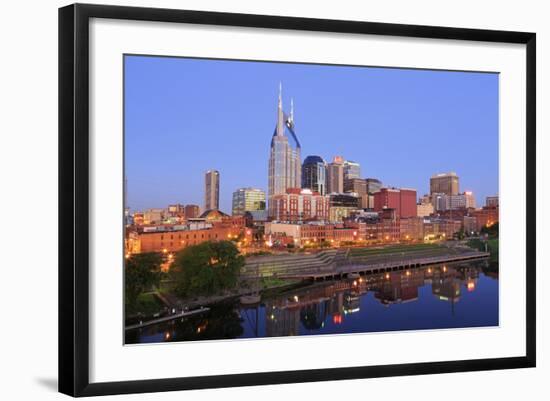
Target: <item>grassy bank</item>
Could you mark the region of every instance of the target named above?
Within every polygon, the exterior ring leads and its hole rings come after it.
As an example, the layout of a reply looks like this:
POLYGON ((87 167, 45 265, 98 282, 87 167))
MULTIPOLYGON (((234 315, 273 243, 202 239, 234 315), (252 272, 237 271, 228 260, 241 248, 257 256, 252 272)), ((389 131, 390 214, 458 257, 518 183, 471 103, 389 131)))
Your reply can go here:
MULTIPOLYGON (((486 241, 487 243, 487 251, 491 253, 490 262, 498 262, 499 248, 499 238, 494 238, 486 241)), ((467 243, 468 246, 474 249, 485 252, 485 241, 482 241, 476 238, 477 239, 470 239, 467 243)))
POLYGON ((405 252, 417 251, 424 250, 429 250, 441 248, 441 246, 437 244, 430 244, 418 243, 420 244, 396 245, 389 246, 378 248, 352 248, 350 251, 350 256, 369 256, 389 254, 405 252))
POLYGON ((143 315, 152 315, 159 312, 164 305, 162 303, 157 297, 153 291, 148 293, 144 293, 139 296, 135 305, 126 305, 126 316, 129 317, 136 315, 140 313, 143 315))

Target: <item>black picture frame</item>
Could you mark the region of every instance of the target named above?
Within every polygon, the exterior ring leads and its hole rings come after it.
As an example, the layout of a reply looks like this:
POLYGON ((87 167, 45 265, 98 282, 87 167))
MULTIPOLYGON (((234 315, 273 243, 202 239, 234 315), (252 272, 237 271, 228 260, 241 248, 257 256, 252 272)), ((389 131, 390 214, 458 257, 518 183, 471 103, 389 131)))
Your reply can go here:
POLYGON ((98 5, 74 4, 59 9, 59 295, 59 391, 72 396, 87 396, 274 384, 351 379, 534 367, 536 363, 536 325, 535 306, 536 256, 535 252, 536 228, 535 134, 536 111, 536 33, 439 27, 257 15, 98 5), (89 206, 89 114, 89 70, 89 20, 94 17, 98 18, 248 27, 410 37, 526 44, 526 148, 527 156, 526 265, 526 356, 514 357, 389 365, 239 374, 95 383, 89 381, 89 206))

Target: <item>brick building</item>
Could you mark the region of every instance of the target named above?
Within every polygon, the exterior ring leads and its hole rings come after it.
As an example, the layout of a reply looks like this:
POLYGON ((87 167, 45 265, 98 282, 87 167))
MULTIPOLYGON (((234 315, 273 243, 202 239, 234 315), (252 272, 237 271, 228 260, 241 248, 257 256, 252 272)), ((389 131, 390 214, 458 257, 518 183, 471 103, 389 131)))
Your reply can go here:
POLYGON ((292 222, 292 223, 310 220, 327 220, 329 211, 329 197, 320 194, 309 189, 289 188, 285 194, 274 195, 272 198, 273 208, 273 220, 277 221, 292 222))
POLYGON ((481 209, 476 210, 471 213, 471 216, 476 217, 477 231, 479 231, 485 226, 490 226, 498 222, 499 222, 499 207, 488 207, 486 206, 481 209))
POLYGON ((416 190, 412 189, 385 188, 381 188, 380 191, 374 194, 374 211, 381 211, 384 209, 395 209, 399 218, 403 218, 416 217, 417 215, 416 190))
POLYGON ((196 221, 183 225, 168 225, 146 226, 129 232, 127 242, 127 251, 131 253, 162 252, 176 252, 186 247, 199 244, 206 241, 217 241, 241 238, 251 242, 252 236, 252 231, 245 229, 243 218, 238 219, 226 218, 218 222, 196 221))

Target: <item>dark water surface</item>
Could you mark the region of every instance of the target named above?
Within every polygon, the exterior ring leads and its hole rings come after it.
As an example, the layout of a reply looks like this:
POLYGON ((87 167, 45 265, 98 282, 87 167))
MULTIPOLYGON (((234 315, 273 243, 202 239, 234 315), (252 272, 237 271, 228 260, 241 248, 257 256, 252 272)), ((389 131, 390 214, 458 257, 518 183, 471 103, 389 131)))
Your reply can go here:
POLYGON ((238 301, 225 303, 214 306, 206 313, 126 332, 126 344, 159 342, 305 335, 371 332, 407 330, 498 326, 499 320, 498 265, 480 261, 450 265, 441 265, 388 273, 368 275, 355 279, 320 282, 300 288, 263 297, 260 304, 248 307, 241 306, 238 301))

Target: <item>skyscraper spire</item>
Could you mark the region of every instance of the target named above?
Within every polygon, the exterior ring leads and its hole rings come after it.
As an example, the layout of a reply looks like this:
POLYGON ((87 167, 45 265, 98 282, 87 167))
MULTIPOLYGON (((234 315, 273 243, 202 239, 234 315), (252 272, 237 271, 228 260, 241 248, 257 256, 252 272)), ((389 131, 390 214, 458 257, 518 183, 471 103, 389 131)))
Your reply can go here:
POLYGON ((277 112, 277 120, 276 135, 279 136, 284 136, 284 115, 282 103, 282 82, 280 82, 279 85, 278 109, 277 112))
POLYGON ((294 119, 294 111, 293 98, 291 98, 291 105, 290 114, 290 118, 289 118, 291 123, 293 123, 294 119))
POLYGON ((294 131, 294 124, 292 123, 293 113, 293 101, 292 99, 290 115, 285 114, 283 110, 282 89, 282 84, 280 81, 279 88, 277 114, 277 121, 274 134, 271 139, 268 174, 268 215, 273 218, 275 210, 276 200, 276 196, 285 194, 289 188, 301 188, 301 147, 294 131), (288 141, 292 139, 293 144, 288 141))

